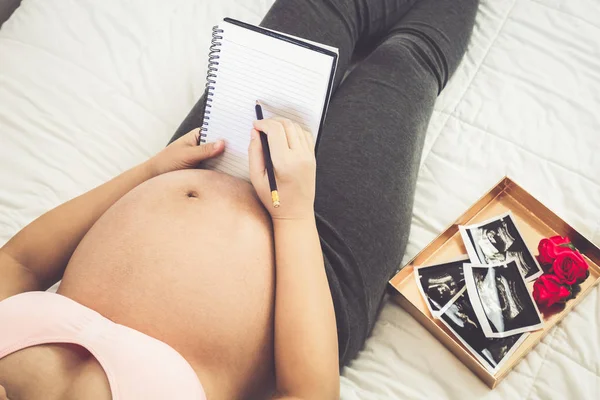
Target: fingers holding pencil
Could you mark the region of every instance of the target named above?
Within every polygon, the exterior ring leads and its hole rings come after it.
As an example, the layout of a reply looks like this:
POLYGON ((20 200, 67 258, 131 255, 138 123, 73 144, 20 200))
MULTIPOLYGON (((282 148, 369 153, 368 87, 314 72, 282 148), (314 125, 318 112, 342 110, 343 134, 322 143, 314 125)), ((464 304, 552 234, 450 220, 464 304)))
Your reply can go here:
MULTIPOLYGON (((254 126, 254 130, 265 132, 267 135, 270 148, 278 148, 277 155, 285 155, 290 151, 297 149, 309 149, 314 152, 314 140, 312 134, 302 128, 299 124, 287 119, 277 117, 269 119, 255 121, 254 126)), ((272 151, 272 157, 277 157, 272 151)))
POLYGON ((249 150, 250 172, 252 182, 261 200, 274 219, 314 219, 314 206, 316 165, 313 146, 308 139, 307 133, 298 125, 289 120, 273 119, 255 121, 251 134, 251 142, 249 150), (273 207, 271 193, 267 171, 267 164, 264 159, 263 144, 260 139, 260 130, 266 134, 279 195, 281 200, 281 207, 277 208, 273 207))
MULTIPOLYGON (((280 200, 277 185, 270 149, 268 138, 264 131, 258 129, 261 142, 262 149, 265 166, 266 173, 271 193, 272 204, 274 208, 280 207, 280 200)), ((259 121, 263 120, 263 112, 262 107, 259 101, 257 100, 255 105, 255 109, 257 120, 259 121)))
POLYGON ((258 120, 254 122, 254 129, 260 132, 264 132, 266 134, 271 155, 273 162, 277 159, 280 164, 291 149, 289 146, 289 140, 283 124, 273 119, 266 119, 264 120, 258 120))
POLYGON ((249 154, 249 168, 251 179, 256 178, 261 178, 266 176, 266 169, 264 157, 261 143, 259 135, 259 131, 253 128, 251 131, 251 139, 248 150, 249 154))

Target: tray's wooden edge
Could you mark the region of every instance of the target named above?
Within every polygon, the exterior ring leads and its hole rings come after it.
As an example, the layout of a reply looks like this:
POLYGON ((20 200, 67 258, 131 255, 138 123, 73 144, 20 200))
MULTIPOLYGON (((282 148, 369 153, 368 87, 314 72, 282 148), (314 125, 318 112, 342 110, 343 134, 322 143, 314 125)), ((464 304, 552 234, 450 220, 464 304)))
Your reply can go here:
POLYGON ((495 377, 486 370, 470 353, 459 346, 454 338, 432 320, 428 318, 406 298, 399 292, 393 295, 394 300, 414 318, 420 323, 431 333, 453 354, 468 368, 472 371, 487 385, 491 388, 495 386, 497 381, 495 377), (457 345, 462 351, 456 351, 457 345))
MULTIPOLYGON (((521 356, 514 360, 512 367, 495 376, 496 384, 504 379, 513 368, 520 363, 521 360, 530 353, 530 351, 542 341, 550 331, 550 330, 563 321, 566 316, 571 312, 573 308, 580 304, 594 287, 600 282, 600 268, 596 268, 591 266, 599 276, 591 285, 577 295, 576 298, 571 300, 566 303, 565 307, 561 312, 565 315, 549 324, 546 323, 544 327, 544 332, 535 340, 529 343, 525 348, 525 350, 521 356)), ((403 297, 401 293, 399 295, 403 297)))
POLYGON ((472 371, 487 385, 491 388, 495 387, 498 380, 481 365, 471 354, 460 347, 461 351, 455 350, 457 345, 454 339, 426 316, 406 298, 396 287, 414 270, 406 267, 422 264, 422 260, 427 259, 448 240, 458 232, 458 226, 467 222, 484 209, 486 205, 502 194, 513 183, 508 177, 504 177, 489 191, 482 196, 460 216, 407 263, 399 269, 388 283, 388 290, 391 297, 414 318, 418 321, 461 361, 465 365, 472 371))
POLYGON ((501 195, 509 195, 523 204, 527 204, 529 209, 536 209, 535 213, 531 212, 532 216, 556 231, 570 231, 569 237, 576 248, 597 265, 600 265, 600 248, 568 224, 559 216, 540 202, 523 188, 506 175, 489 191, 478 200, 453 223, 427 245, 422 250, 400 269, 396 273, 388 283, 388 289, 392 298, 396 302, 418 321, 487 385, 493 389, 548 333, 551 328, 562 321, 567 314, 587 296, 592 289, 600 283, 600 269, 590 265, 599 276, 589 287, 584 290, 574 299, 568 302, 565 308, 563 317, 553 322, 539 338, 529 344, 521 357, 515 360, 512 367, 497 375, 492 375, 482 366, 465 350, 461 346, 457 347, 455 339, 447 333, 431 320, 416 307, 396 287, 413 272, 413 268, 405 268, 414 265, 419 265, 434 254, 443 244, 457 233, 459 225, 464 224, 480 213, 488 204, 501 195), (560 221, 560 226, 553 222, 560 221))
POLYGON ((504 177, 494 186, 492 190, 488 192, 481 197, 464 213, 451 224, 439 235, 434 239, 406 264, 397 270, 395 275, 388 283, 388 289, 392 296, 395 292, 394 279, 398 273, 408 265, 418 265, 422 264, 421 260, 424 260, 433 255, 438 248, 458 232, 458 226, 464 223, 477 215, 488 204, 501 194, 513 183, 510 178, 504 177))
POLYGON ((535 210, 535 213, 530 212, 531 215, 555 231, 569 231, 569 238, 573 244, 580 252, 584 254, 596 264, 600 265, 600 248, 590 240, 575 229, 562 218, 538 200, 515 182, 509 179, 510 182, 505 189, 506 194, 514 198, 520 203, 526 205, 529 210, 535 210))

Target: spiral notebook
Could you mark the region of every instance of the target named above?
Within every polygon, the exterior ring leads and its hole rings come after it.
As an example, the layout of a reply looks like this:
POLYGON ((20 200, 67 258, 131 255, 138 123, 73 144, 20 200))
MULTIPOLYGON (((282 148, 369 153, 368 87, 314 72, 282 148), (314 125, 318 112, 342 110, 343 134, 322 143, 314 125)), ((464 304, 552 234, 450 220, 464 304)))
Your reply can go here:
POLYGON ((258 99, 262 103, 265 119, 276 115, 288 118, 298 123, 313 134, 317 140, 324 121, 332 89, 338 57, 338 50, 331 47, 227 18, 213 29, 213 37, 210 51, 206 90, 207 94, 201 138, 202 142, 224 139, 227 145, 223 156, 205 162, 205 167, 249 180, 248 159, 248 148, 252 123, 256 119, 255 104, 258 99))

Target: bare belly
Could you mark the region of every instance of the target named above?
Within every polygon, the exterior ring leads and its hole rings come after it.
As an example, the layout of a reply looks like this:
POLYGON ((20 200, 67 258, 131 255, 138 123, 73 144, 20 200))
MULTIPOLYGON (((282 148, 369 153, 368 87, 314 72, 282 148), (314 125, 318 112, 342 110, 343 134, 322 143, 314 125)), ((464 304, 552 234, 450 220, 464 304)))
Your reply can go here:
POLYGON ((128 326, 167 343, 184 356, 196 371, 209 398, 247 398, 259 388, 270 387, 273 379, 273 337, 274 259, 271 223, 249 184, 222 174, 207 171, 187 170, 163 175, 146 182, 130 192, 106 212, 83 239, 70 261, 58 292, 98 312, 117 323, 128 326))

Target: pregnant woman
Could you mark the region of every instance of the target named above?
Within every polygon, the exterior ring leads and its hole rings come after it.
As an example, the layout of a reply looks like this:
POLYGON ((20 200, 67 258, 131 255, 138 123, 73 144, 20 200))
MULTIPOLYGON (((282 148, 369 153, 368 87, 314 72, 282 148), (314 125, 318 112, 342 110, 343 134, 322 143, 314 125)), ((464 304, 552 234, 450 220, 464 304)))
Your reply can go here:
POLYGON ((46 213, 14 236, 0 251, 0 398, 21 399, 235 399, 274 398, 333 399, 339 396, 339 368, 355 358, 374 325, 387 281, 401 263, 410 227, 414 191, 426 129, 436 98, 457 66, 467 46, 477 8, 478 0, 277 0, 261 26, 337 47, 340 53, 336 84, 315 161, 311 137, 290 121, 272 119, 254 123, 247 131, 253 138, 249 151, 252 185, 223 174, 195 168, 203 159, 220 156, 224 143, 196 146, 203 108, 201 99, 175 135, 176 140, 154 157, 97 188, 46 213), (267 132, 282 200, 281 208, 272 208, 257 130, 267 132), (365 57, 341 82, 355 53, 365 57), (42 292, 62 278, 57 294, 42 292))

